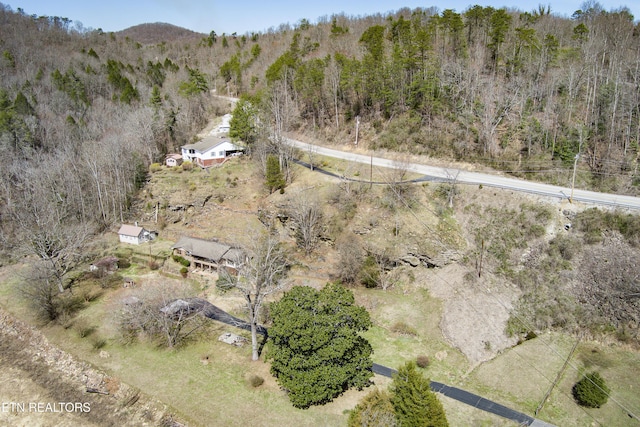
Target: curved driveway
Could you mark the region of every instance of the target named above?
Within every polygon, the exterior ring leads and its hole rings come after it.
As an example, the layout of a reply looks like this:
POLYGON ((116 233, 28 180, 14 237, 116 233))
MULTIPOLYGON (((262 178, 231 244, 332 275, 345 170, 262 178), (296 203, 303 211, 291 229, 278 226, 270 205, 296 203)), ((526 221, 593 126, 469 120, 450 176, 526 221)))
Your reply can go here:
MULTIPOLYGON (((569 199, 571 195, 571 188, 563 187, 489 174, 465 171, 460 169, 436 167, 415 163, 404 163, 400 166, 408 171, 420 174, 432 179, 447 181, 456 181, 460 183, 481 185, 517 191, 564 199, 569 199)), ((396 168, 401 165, 396 161, 388 159, 338 150, 310 144, 304 142, 286 138, 285 142, 303 151, 325 156, 332 157, 359 163, 371 164, 375 166, 389 168, 396 168)), ((574 189, 572 200, 592 204, 619 207, 640 210, 640 198, 631 196, 596 192, 578 189, 574 189)))
MULTIPOLYGON (((461 389, 436 382, 431 381, 430 386, 433 391, 440 393, 448 397, 479 409, 514 421, 521 425, 536 427, 555 427, 525 414, 461 389)), ((210 319, 243 329, 250 330, 250 324, 243 320, 230 315, 216 306, 205 300, 200 298, 189 298, 184 300, 187 304, 185 309, 190 313, 197 312, 210 319)), ((371 370, 376 374, 391 378, 397 371, 388 367, 374 363, 371 370)), ((268 334, 268 329, 258 324, 257 333, 264 336, 266 341, 268 334)))

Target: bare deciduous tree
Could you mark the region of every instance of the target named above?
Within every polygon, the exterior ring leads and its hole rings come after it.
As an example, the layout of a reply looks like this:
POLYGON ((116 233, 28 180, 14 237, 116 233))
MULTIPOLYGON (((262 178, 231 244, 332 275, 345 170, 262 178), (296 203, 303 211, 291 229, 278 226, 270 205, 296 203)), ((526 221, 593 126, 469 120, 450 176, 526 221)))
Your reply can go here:
POLYGON ((295 195, 289 200, 288 207, 288 214, 295 224, 295 237, 298 246, 304 250, 306 255, 309 255, 315 248, 324 229, 323 214, 320 203, 317 198, 310 194, 306 191, 302 191, 295 195))
POLYGON ((389 172, 385 174, 384 179, 387 185, 387 189, 391 200, 391 206, 395 207, 396 203, 402 206, 408 206, 412 198, 412 193, 414 188, 410 184, 406 182, 406 177, 409 167, 409 161, 407 157, 403 157, 393 161, 393 167, 389 172))
POLYGON ((22 191, 20 197, 14 194, 10 212, 21 238, 21 245, 24 252, 38 257, 39 261, 45 265, 49 272, 47 280, 54 280, 60 293, 64 292, 68 273, 78 265, 82 258, 82 249, 92 231, 89 224, 77 220, 75 213, 75 207, 70 205, 66 199, 69 195, 65 193, 63 184, 57 185, 65 179, 54 170, 38 170, 34 168, 25 170, 24 182, 20 183, 22 191))
POLYGON ((46 322, 55 320, 61 315, 60 302, 59 298, 60 294, 56 286, 46 265, 41 262, 36 262, 30 266, 23 278, 23 282, 19 288, 19 293, 25 300, 37 319, 46 322))
POLYGON ((336 268, 336 273, 337 277, 342 283, 349 284, 354 284, 358 282, 364 259, 365 253, 358 237, 354 234, 350 232, 342 235, 336 242, 336 246, 339 256, 336 268))
POLYGON ((194 303, 190 297, 194 294, 187 286, 179 284, 161 283, 151 283, 144 286, 122 301, 118 321, 119 328, 126 342, 141 336, 163 342, 169 347, 175 347, 204 324, 206 320, 201 315, 201 304, 194 303))
POLYGON ((257 336, 257 329, 260 312, 266 297, 279 291, 285 287, 287 274, 289 267, 289 261, 287 252, 275 233, 267 232, 253 240, 245 259, 238 260, 239 268, 236 275, 232 275, 223 271, 220 273, 227 274, 225 278, 229 285, 241 292, 245 300, 251 330, 252 348, 252 360, 259 360, 260 349, 257 336))

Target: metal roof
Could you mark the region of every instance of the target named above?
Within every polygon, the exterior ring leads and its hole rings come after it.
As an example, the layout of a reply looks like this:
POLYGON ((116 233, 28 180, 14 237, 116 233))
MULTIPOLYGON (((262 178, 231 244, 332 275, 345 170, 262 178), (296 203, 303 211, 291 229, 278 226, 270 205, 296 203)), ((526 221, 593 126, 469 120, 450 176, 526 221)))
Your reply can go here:
POLYGON ((224 259, 238 261, 241 253, 240 250, 231 246, 215 241, 183 236, 170 249, 182 249, 194 256, 217 261, 224 259))
POLYGON ((133 225, 123 224, 120 228, 118 232, 119 235, 122 235, 138 237, 142 233, 143 229, 142 227, 137 226, 133 225))

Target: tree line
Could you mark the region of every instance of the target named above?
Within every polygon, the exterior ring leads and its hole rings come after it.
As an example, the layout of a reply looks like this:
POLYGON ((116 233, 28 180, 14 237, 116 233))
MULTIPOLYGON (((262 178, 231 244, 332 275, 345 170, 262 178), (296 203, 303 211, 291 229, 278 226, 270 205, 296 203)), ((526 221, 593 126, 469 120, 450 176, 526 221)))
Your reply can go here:
MULTIPOLYGON (((75 263, 83 237, 125 220, 136 191, 144 185, 149 165, 189 142, 211 116, 227 107, 216 105, 209 92, 243 96, 234 112, 232 136, 246 143, 270 180, 270 191, 281 189, 292 176, 291 161, 296 154, 281 141, 287 131, 310 132, 336 142, 352 141, 355 121, 361 123, 362 141, 371 148, 479 161, 523 175, 539 172, 546 180, 567 183, 575 161, 580 171, 577 184, 628 193, 636 193, 640 115, 637 85, 640 67, 637 28, 627 8, 610 11, 591 1, 569 18, 554 15, 549 7, 526 12, 474 5, 461 13, 446 9, 403 9, 388 14, 354 18, 341 15, 321 18, 313 25, 306 20, 263 33, 218 35, 214 31, 195 41, 166 41, 144 45, 129 37, 71 26, 67 18, 30 16, 3 5, 0 9, 0 52, 0 146, 10 160, 0 164, 0 175, 5 185, 0 190, 0 232, 3 248, 34 254, 57 270, 51 281, 64 287, 64 276, 75 263)), ((315 233, 297 236, 311 250, 315 233)))
POLYGON ((273 126, 285 131, 312 131, 340 142, 352 142, 356 119, 362 121, 369 147, 481 162, 524 176, 536 175, 548 181, 565 183, 577 157, 580 185, 610 191, 637 193, 640 126, 638 29, 630 12, 625 7, 607 12, 598 2, 587 2, 569 18, 554 15, 550 5, 527 12, 474 5, 460 13, 450 9, 402 9, 392 14, 358 18, 335 16, 311 26, 305 19, 280 34, 280 54, 266 50, 257 36, 238 42, 230 59, 222 64, 219 76, 229 94, 253 94, 262 100, 263 109, 270 110, 273 126))
POLYGON ((180 44, 146 46, 111 33, 72 27, 67 18, 27 16, 21 9, 14 13, 8 6, 0 5, 0 148, 7 158, 0 166, 0 240, 8 258, 12 253, 36 255, 43 265, 34 265, 31 276, 62 290, 67 284, 66 276, 82 257, 84 243, 94 233, 126 220, 133 198, 146 181, 149 165, 162 160, 166 154, 191 141, 195 132, 202 128, 214 109, 209 93, 210 81, 197 65, 188 61, 180 44))

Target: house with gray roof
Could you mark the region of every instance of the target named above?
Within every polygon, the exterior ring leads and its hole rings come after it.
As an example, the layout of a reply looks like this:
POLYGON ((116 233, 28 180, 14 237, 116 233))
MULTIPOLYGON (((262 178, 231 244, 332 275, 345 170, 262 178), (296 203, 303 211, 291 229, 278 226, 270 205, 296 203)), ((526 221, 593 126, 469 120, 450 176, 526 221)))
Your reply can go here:
POLYGON ((171 248, 173 253, 181 256, 189 260, 194 268, 211 271, 218 271, 222 268, 231 273, 235 274, 244 261, 246 256, 243 251, 239 248, 212 240, 207 240, 193 237, 183 236, 171 248))
POLYGON ((153 234, 142 227, 137 226, 139 225, 122 224, 118 232, 120 242, 124 243, 133 244, 137 245, 148 241, 153 239, 153 234))
POLYGON ((189 144, 182 146, 181 151, 183 161, 189 161, 203 168, 206 168, 224 162, 227 158, 241 154, 245 148, 232 143, 227 135, 208 135, 201 140, 193 144, 189 144))

